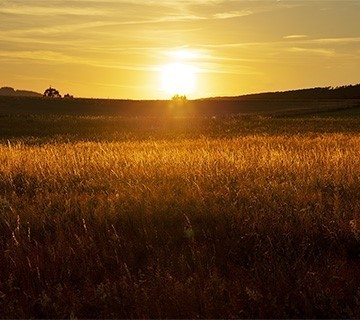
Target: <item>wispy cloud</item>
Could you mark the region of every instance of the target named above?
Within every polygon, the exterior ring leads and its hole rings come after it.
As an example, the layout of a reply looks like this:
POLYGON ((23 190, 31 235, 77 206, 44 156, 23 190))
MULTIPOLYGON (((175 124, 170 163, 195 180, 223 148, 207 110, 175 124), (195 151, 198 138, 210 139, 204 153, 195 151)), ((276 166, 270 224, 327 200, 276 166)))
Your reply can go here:
POLYGON ((110 60, 106 61, 102 60, 72 56, 52 51, 12 51, 0 50, 0 58, 4 58, 9 61, 10 60, 17 60, 23 63, 27 61, 36 61, 45 63, 50 64, 63 64, 86 65, 96 67, 116 69, 124 70, 143 71, 157 71, 156 67, 148 65, 134 64, 136 63, 126 64, 122 64, 114 60, 110 60))
POLYGON ((79 16, 93 16, 106 15, 110 13, 109 11, 100 8, 78 7, 80 8, 72 7, 68 7, 63 5, 57 6, 40 6, 25 4, 14 5, 6 6, 0 6, 0 13, 5 14, 18 15, 27 16, 25 15, 36 16, 52 16, 65 15, 72 16, 70 15, 79 16))
POLYGON ((50 51, 14 51, 0 50, 0 57, 2 57, 14 59, 21 59, 22 61, 27 60, 38 60, 50 62, 64 63, 73 61, 71 57, 61 53, 50 51))
POLYGON ((289 35, 282 37, 285 39, 303 39, 308 37, 308 35, 301 34, 298 34, 294 35, 289 35))
POLYGON ((216 19, 226 19, 235 18, 252 15, 253 13, 253 11, 247 10, 243 10, 241 11, 233 11, 218 13, 213 16, 216 19))
POLYGON ((297 47, 293 47, 288 49, 289 52, 298 53, 315 54, 325 56, 333 56, 335 55, 335 51, 333 50, 322 48, 307 48, 297 47))
POLYGON ((335 44, 354 43, 359 43, 360 41, 360 37, 341 37, 337 38, 324 38, 314 39, 310 41, 314 43, 329 44, 335 44))

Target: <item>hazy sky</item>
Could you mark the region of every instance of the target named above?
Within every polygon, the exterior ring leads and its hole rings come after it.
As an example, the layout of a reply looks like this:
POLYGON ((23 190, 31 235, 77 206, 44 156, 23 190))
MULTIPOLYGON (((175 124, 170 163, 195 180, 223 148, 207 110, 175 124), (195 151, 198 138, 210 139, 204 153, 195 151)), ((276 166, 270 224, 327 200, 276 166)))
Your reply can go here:
MULTIPOLYGON (((360 1, 272 0, 263 1, 175 0, 140 1, 132 0, 0 0, 0 85, 43 92, 50 84, 64 94, 68 92, 76 96, 91 97, 132 98, 138 99, 169 97, 169 92, 164 92, 162 81, 165 66, 176 63, 191 68, 195 83, 190 98, 210 96, 229 95, 317 86, 333 86, 360 82, 360 1)), ((177 71, 173 71, 173 79, 178 76, 177 71)))

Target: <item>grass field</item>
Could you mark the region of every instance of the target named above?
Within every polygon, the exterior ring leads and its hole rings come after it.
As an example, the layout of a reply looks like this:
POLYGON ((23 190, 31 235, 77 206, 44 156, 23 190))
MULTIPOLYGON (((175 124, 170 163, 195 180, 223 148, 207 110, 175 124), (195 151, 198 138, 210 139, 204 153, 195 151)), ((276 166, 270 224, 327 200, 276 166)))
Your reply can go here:
POLYGON ((86 116, 70 115, 0 115, 1 138, 0 154, 0 317, 7 318, 311 318, 359 318, 360 314, 360 119, 357 115, 359 108, 342 110, 337 107, 333 111, 297 116, 291 111, 286 116, 252 115, 157 117, 86 116))

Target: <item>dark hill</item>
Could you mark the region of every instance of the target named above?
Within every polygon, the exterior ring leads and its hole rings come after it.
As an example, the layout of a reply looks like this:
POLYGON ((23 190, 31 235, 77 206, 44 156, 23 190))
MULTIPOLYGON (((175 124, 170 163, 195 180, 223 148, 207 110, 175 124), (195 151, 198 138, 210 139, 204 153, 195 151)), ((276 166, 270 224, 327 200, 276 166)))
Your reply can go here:
POLYGON ((9 96, 28 97, 40 97, 43 95, 41 94, 36 92, 24 90, 15 90, 14 88, 10 87, 3 87, 1 88, 0 89, 0 96, 9 96))
POLYGON ((221 97, 211 98, 209 99, 222 100, 262 100, 295 99, 360 99, 360 84, 355 84, 357 85, 352 85, 336 87, 318 87, 314 88, 285 91, 270 92, 254 94, 249 94, 240 96, 230 97, 221 97))

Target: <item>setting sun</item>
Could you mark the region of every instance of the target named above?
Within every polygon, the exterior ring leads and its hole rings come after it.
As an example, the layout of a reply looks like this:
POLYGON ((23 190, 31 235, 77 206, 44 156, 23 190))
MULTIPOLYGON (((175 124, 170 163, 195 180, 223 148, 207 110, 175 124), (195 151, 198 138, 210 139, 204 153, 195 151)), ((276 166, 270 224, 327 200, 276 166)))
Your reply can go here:
POLYGON ((192 66, 188 64, 180 62, 169 64, 161 68, 161 89, 168 94, 171 95, 177 94, 186 95, 193 93, 195 89, 196 85, 196 69, 192 66))

